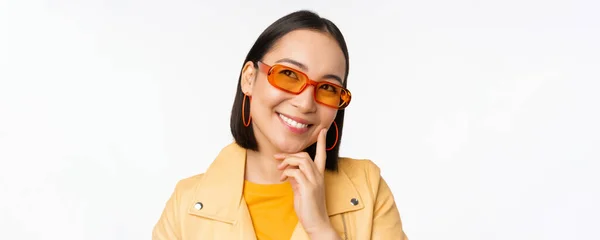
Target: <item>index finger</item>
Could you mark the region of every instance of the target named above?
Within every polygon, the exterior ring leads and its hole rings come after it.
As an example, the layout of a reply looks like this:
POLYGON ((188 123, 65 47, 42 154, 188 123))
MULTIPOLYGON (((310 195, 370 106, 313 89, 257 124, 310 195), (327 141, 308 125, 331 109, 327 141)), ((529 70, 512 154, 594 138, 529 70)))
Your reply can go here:
POLYGON ((326 152, 326 141, 327 129, 323 128, 320 132, 318 137, 316 150, 315 157, 314 161, 320 173, 324 173, 327 153, 326 152))

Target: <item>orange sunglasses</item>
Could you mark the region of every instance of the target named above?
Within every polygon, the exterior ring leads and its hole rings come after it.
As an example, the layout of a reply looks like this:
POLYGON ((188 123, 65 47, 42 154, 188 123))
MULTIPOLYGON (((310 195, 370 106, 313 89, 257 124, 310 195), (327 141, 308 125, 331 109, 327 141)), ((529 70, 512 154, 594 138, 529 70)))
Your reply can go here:
POLYGON ((350 91, 342 86, 326 81, 317 82, 310 79, 305 73, 290 67, 278 64, 270 66, 258 60, 259 69, 267 75, 268 82, 277 89, 293 94, 299 94, 305 90, 309 85, 314 86, 314 98, 317 103, 340 110, 346 108, 349 104, 351 99, 351 95, 350 91))

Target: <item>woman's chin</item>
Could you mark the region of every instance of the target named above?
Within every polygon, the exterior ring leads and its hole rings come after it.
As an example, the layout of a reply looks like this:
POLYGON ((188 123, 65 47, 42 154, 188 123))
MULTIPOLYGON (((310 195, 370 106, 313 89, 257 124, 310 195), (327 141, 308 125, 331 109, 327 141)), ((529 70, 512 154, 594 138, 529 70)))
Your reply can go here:
POLYGON ((300 143, 282 142, 278 144, 277 143, 278 148, 281 152, 282 153, 295 153, 303 151, 305 149, 304 144, 300 143))

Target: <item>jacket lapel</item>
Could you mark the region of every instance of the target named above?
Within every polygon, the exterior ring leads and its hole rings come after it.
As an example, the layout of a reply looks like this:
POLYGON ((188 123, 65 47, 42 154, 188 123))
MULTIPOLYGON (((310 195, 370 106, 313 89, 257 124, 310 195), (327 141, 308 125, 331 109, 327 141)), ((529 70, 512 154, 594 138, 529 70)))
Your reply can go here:
MULTIPOLYGON (((204 174, 202 180, 196 187, 193 204, 188 209, 189 214, 227 223, 232 224, 240 239, 256 239, 251 219, 246 202, 243 198, 243 189, 246 159, 246 150, 234 142, 223 148, 204 174), (195 209, 195 203, 202 203, 202 209, 195 209)), ((327 212, 330 217, 337 214, 358 210, 364 207, 360 196, 349 176, 340 168, 338 172, 326 171, 325 176, 327 212), (352 199, 358 200, 358 204, 352 204, 352 199)), ((292 235, 292 240, 301 240, 308 239, 308 235, 299 222, 292 235)))
POLYGON ((257 240, 249 210, 246 203, 244 199, 242 199, 242 203, 240 205, 239 219, 241 219, 236 224, 238 225, 237 230, 237 234, 240 234, 238 239, 253 240, 257 240))
POLYGON ((237 219, 242 197, 245 169, 246 150, 235 144, 230 144, 222 149, 216 158, 204 174, 202 180, 198 185, 195 191, 193 204, 198 202, 202 203, 202 210, 197 210, 194 206, 190 206, 188 211, 190 214, 228 223, 234 223, 237 219))
MULTIPOLYGON (((334 215, 357 210, 364 208, 363 202, 354 184, 341 166, 337 172, 326 171, 324 175, 325 180, 326 202, 327 211, 330 217, 334 215), (354 204, 353 203, 353 199, 355 199, 354 204)), ((342 159, 340 159, 340 166, 342 162, 342 159)))

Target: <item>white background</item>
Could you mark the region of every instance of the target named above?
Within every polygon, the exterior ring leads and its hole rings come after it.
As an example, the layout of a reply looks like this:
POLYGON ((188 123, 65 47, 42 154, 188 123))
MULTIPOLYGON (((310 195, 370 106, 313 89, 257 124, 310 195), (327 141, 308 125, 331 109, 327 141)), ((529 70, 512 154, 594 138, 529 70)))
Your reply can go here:
POLYGON ((222 147, 230 142, 229 116, 238 74, 246 53, 262 30, 278 18, 297 9, 311 9, 334 21, 344 33, 350 49, 351 65, 348 85, 355 96, 346 116, 342 155, 370 159, 380 166, 395 195, 407 235, 412 239, 600 239, 600 183, 599 173, 600 119, 600 22, 598 1, 467 1, 327 1, 143 1, 139 0, 87 1, 12 1, 0 4, 0 239, 148 239, 165 203, 178 180, 204 171, 222 147))

